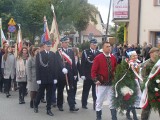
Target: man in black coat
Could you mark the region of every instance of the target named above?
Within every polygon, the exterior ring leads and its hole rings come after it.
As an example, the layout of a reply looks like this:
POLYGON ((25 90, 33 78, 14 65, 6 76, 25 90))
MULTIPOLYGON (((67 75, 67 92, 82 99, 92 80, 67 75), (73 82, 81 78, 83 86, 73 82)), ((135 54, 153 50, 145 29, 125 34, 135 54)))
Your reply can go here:
POLYGON ((82 55, 81 64, 82 72, 81 79, 84 80, 83 85, 82 98, 81 103, 82 101, 82 108, 87 109, 88 109, 87 105, 87 101, 89 93, 91 87, 92 85, 92 90, 93 104, 93 108, 95 111, 96 96, 95 85, 92 79, 91 78, 91 69, 93 62, 93 61, 97 54, 98 55, 100 53, 97 49, 97 40, 95 39, 91 39, 90 42, 90 48, 83 51, 82 55))
POLYGON ((39 84, 39 88, 38 92, 34 105, 34 112, 37 113, 38 111, 38 106, 43 95, 45 89, 46 89, 46 93, 47 107, 46 105, 47 109, 47 114, 51 116, 53 116, 53 113, 51 111, 52 93, 53 81, 56 85, 57 79, 57 75, 56 77, 57 73, 56 66, 57 65, 56 60, 56 56, 54 52, 50 51, 51 46, 51 42, 50 41, 46 41, 45 43, 44 50, 38 53, 36 57, 36 75, 37 83, 39 84))
POLYGON ((76 108, 75 109, 74 92, 73 83, 77 76, 76 75, 76 71, 74 54, 72 50, 68 48, 69 42, 69 38, 65 37, 61 39, 61 45, 62 47, 57 51, 56 56, 57 54, 58 76, 57 93, 57 105, 60 111, 63 111, 63 101, 64 103, 63 94, 64 88, 66 85, 67 95, 68 93, 67 99, 70 109, 70 111, 77 111, 80 109, 76 108))

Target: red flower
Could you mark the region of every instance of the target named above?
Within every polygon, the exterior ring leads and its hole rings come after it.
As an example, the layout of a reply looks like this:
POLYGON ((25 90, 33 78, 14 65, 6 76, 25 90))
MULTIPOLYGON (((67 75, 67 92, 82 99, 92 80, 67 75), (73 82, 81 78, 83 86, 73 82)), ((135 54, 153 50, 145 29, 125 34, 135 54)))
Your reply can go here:
POLYGON ((155 102, 157 101, 153 99, 151 102, 155 102))
POLYGON ((160 95, 157 91, 155 94, 155 96, 159 97, 157 96, 160 96, 160 95))
POLYGON ((128 93, 122 98, 126 101, 128 101, 131 97, 132 96, 128 93))

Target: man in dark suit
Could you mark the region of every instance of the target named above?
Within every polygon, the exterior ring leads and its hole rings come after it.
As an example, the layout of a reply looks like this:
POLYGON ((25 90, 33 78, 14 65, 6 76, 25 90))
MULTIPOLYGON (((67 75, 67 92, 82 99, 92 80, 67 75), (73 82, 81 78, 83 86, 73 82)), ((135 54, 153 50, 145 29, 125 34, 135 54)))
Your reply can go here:
POLYGON ((66 85, 67 95, 68 93, 67 99, 70 109, 70 111, 77 111, 80 109, 76 108, 75 109, 74 92, 73 83, 77 76, 76 77, 76 73, 75 68, 76 70, 75 64, 75 60, 73 50, 68 48, 69 42, 69 38, 67 37, 65 37, 61 39, 61 48, 57 51, 56 56, 57 54, 58 76, 57 93, 57 105, 60 111, 63 111, 63 101, 64 103, 63 94, 64 88, 66 85))
POLYGON ((87 109, 88 109, 87 106, 87 101, 89 93, 91 87, 92 85, 92 89, 93 105, 93 109, 95 110, 96 94, 95 89, 95 85, 92 79, 91 78, 91 69, 93 62, 93 61, 97 54, 98 56, 99 52, 97 49, 97 41, 96 39, 92 39, 91 41, 90 39, 90 48, 83 51, 82 55, 81 64, 82 72, 81 79, 84 80, 83 85, 82 98, 81 102, 82 100, 82 108, 87 109))
POLYGON ((57 78, 56 74, 57 76, 56 65, 57 65, 56 62, 56 57, 55 53, 51 52, 50 50, 51 46, 51 42, 50 41, 46 41, 44 46, 44 50, 38 53, 36 57, 36 75, 37 83, 39 84, 39 88, 38 92, 34 105, 34 112, 37 113, 38 113, 38 106, 43 95, 45 89, 46 89, 46 93, 47 107, 46 105, 47 109, 47 114, 51 116, 53 116, 53 113, 51 111, 52 93, 53 82, 55 83, 57 82, 57 78))

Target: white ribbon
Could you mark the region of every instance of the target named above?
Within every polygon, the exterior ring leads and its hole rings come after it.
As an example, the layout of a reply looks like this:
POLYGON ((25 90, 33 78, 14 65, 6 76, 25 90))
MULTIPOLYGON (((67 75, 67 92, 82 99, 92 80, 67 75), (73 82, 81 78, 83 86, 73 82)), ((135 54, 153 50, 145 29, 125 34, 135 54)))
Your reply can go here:
POLYGON ((143 91, 140 103, 140 107, 143 107, 141 108, 145 107, 148 101, 148 84, 152 77, 153 77, 159 72, 160 68, 160 60, 157 61, 157 62, 153 67, 147 79, 147 82, 145 83, 145 87, 143 91))

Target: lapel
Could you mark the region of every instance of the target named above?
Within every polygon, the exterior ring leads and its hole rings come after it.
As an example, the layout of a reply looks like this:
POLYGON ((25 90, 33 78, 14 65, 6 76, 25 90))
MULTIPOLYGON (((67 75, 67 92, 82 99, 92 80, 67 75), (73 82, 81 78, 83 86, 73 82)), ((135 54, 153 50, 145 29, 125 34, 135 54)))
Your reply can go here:
POLYGON ((43 51, 42 52, 42 62, 43 60, 45 64, 46 63, 49 61, 49 57, 48 52, 47 54, 45 50, 43 51))

